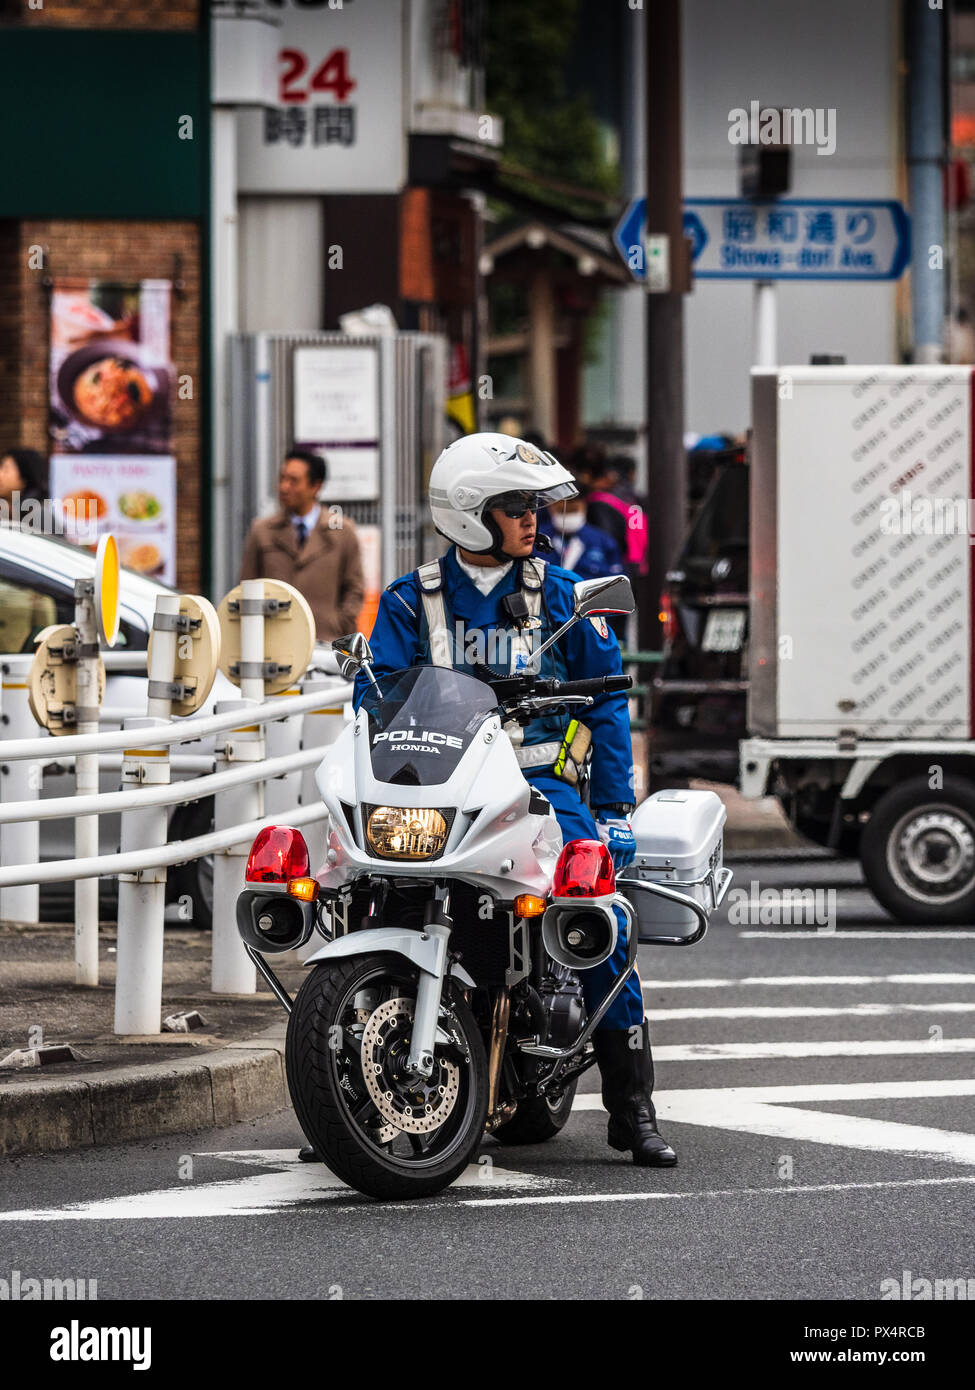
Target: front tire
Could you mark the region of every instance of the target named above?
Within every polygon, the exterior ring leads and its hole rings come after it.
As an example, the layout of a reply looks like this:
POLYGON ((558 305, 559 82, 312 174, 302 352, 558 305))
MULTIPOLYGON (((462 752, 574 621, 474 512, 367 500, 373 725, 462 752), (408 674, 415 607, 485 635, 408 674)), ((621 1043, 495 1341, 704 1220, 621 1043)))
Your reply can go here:
POLYGON ((975 923, 975 785, 962 778, 949 776, 941 789, 933 791, 924 777, 914 778, 887 791, 877 802, 861 839, 861 861, 867 883, 884 908, 901 922, 932 926, 975 923))
POLYGON ((303 1131, 327 1166, 346 1183, 367 1195, 383 1200, 428 1197, 444 1189, 462 1173, 476 1153, 484 1131, 488 1095, 486 1055, 474 1017, 462 995, 445 985, 444 999, 457 1041, 435 1047, 435 1069, 429 1083, 421 1084, 404 1072, 418 972, 399 957, 371 954, 316 967, 302 985, 289 1018, 286 1048, 286 1068, 291 1099, 303 1131))

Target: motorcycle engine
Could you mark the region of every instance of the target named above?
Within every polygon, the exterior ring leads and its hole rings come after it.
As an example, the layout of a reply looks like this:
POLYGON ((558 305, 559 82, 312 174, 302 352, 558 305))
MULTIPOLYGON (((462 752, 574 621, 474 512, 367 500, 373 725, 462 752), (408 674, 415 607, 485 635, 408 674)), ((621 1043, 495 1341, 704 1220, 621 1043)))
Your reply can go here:
POLYGON ((576 975, 567 970, 556 977, 548 976, 544 982, 540 997, 548 1021, 546 1042, 552 1047, 566 1048, 577 1039, 583 1027, 585 1016, 585 1007, 582 995, 582 987, 576 975))

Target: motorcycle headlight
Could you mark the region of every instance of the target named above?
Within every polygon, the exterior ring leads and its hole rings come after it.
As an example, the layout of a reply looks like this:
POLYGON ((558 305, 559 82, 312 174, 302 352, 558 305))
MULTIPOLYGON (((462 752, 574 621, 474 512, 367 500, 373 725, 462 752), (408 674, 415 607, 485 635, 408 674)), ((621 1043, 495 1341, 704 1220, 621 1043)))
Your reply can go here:
POLYGON ((437 810, 400 807, 378 806, 369 815, 366 828, 367 841, 374 852, 382 857, 421 860, 429 858, 441 851, 446 839, 448 827, 445 817, 437 810))

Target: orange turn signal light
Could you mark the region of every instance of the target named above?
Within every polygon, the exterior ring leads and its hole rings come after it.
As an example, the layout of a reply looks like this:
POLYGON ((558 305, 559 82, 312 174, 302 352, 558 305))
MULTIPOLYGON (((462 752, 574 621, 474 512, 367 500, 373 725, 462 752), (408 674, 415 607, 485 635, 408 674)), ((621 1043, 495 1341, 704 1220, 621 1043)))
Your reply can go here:
POLYGON ((317 896, 319 885, 315 878, 305 877, 289 880, 287 889, 289 895, 305 902, 313 902, 317 896))
POLYGON ((540 916, 545 912, 547 905, 545 898, 530 894, 523 894, 516 897, 514 901, 514 911, 516 916, 522 918, 530 918, 540 916))

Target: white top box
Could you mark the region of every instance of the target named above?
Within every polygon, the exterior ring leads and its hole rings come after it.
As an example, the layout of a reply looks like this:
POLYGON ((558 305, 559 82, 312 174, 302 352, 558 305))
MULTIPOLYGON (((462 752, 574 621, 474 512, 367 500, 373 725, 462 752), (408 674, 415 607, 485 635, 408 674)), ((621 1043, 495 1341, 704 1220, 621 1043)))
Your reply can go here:
POLYGON ((685 871, 706 866, 715 848, 721 841, 726 815, 725 806, 714 792, 705 790, 664 790, 655 793, 637 807, 631 818, 636 844, 636 865, 641 868, 658 868, 685 871))

